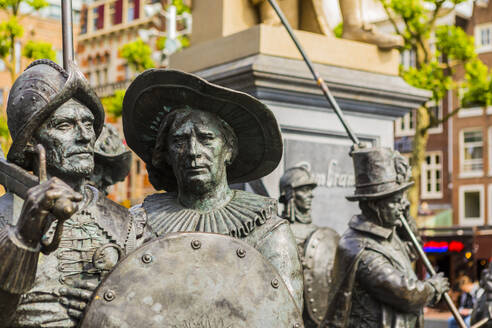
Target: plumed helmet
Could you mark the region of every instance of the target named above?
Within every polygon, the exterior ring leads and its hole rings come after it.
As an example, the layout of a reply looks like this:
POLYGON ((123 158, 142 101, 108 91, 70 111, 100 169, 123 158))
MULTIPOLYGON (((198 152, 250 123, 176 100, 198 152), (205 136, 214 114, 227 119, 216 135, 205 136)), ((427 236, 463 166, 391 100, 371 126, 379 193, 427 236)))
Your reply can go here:
POLYGON ((7 105, 8 126, 13 142, 7 157, 8 160, 27 169, 31 169, 31 161, 27 151, 31 137, 38 127, 58 108, 72 98, 77 100, 89 108, 95 117, 94 127, 97 137, 100 134, 104 120, 104 112, 101 102, 89 85, 87 81, 74 63, 70 63, 68 72, 49 59, 41 59, 33 62, 17 79, 11 89, 7 105))
POLYGON ((286 170, 282 176, 279 183, 280 199, 281 203, 286 201, 285 197, 289 189, 293 189, 304 186, 310 186, 314 189, 317 185, 315 179, 307 168, 300 166, 296 167, 292 167, 286 170))

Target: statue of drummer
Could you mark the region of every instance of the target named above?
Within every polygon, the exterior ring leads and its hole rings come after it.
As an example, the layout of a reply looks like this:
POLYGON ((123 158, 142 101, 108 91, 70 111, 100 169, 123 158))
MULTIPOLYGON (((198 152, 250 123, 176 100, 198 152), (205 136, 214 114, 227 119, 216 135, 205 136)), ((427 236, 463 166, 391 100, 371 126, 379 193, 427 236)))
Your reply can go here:
POLYGON ((370 327, 423 327, 423 307, 438 302, 449 287, 448 280, 439 274, 424 281, 419 280, 413 270, 407 248, 396 229, 408 206, 405 191, 414 183, 408 181, 409 172, 408 165, 402 165, 402 156, 389 148, 361 148, 352 152, 356 182, 355 194, 346 198, 351 201, 358 201, 362 213, 353 217, 350 221, 348 230, 344 233, 339 243, 333 271, 333 282, 328 299, 328 309, 320 327, 341 328, 370 327))
POLYGON ((85 183, 94 169, 94 145, 103 128, 104 114, 102 105, 82 74, 72 62, 67 71, 50 60, 39 60, 32 63, 16 80, 10 92, 7 107, 8 125, 13 141, 6 160, 38 175, 42 183, 28 190, 28 196, 25 201, 9 192, 0 199, 0 213, 5 220, 0 231, 0 308, 0 327, 73 327, 77 326, 87 303, 104 275, 115 265, 123 254, 137 247, 145 238, 144 225, 130 219, 127 209, 106 198, 103 193, 85 183))
POLYGON ((338 243, 340 237, 336 231, 327 227, 319 227, 312 223, 312 209, 313 191, 317 184, 310 171, 301 165, 287 169, 279 181, 280 197, 279 201, 284 205, 282 217, 290 222, 290 226, 296 240, 304 274, 304 307, 303 316, 305 328, 318 327, 327 309, 327 299, 331 281, 331 273, 338 243))
POLYGON ((256 249, 276 268, 297 304, 298 308, 302 310, 302 273, 294 238, 287 221, 277 216, 277 200, 240 190, 230 190, 229 184, 251 181, 267 175, 277 167, 282 155, 282 138, 274 115, 266 106, 253 97, 246 94, 211 84, 197 76, 173 70, 151 69, 139 75, 128 88, 123 102, 123 123, 125 138, 129 147, 146 163, 150 181, 155 189, 167 191, 148 196, 143 203, 131 209, 135 216, 147 221, 155 236, 163 236, 175 232, 204 232, 221 234, 240 239, 256 249))

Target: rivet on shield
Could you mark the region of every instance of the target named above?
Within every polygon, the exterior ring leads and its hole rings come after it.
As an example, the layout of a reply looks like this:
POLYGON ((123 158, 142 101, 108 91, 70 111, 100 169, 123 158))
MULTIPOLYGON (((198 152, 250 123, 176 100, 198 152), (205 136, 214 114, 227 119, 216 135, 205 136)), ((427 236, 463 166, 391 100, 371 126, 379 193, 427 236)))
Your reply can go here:
POLYGON ((299 328, 302 326, 298 323, 296 323, 292 326, 295 328, 299 328))
POLYGON ((319 316, 318 318, 320 321, 323 320, 323 316, 319 316))
POLYGON ((246 251, 244 249, 240 248, 238 248, 236 252, 238 257, 243 258, 245 257, 246 253, 246 251))
POLYGON ((201 241, 199 240, 195 240, 197 239, 193 240, 192 239, 191 246, 194 249, 199 249, 201 246, 201 241))
POLYGON ((278 279, 274 278, 276 279, 273 279, 271 282, 272 287, 276 289, 278 288, 280 284, 278 279))
POLYGON ((317 311, 316 307, 315 309, 314 307, 312 310, 313 313, 316 313, 317 311))
POLYGON ((111 290, 106 290, 108 291, 105 291, 103 296, 106 301, 109 302, 110 302, 115 299, 115 292, 111 290))
POLYGON ((153 258, 151 254, 150 254, 147 253, 142 256, 142 262, 146 264, 148 264, 152 262, 153 258))
POLYGON ((314 303, 314 299, 312 298, 310 299, 309 300, 310 303, 314 303))

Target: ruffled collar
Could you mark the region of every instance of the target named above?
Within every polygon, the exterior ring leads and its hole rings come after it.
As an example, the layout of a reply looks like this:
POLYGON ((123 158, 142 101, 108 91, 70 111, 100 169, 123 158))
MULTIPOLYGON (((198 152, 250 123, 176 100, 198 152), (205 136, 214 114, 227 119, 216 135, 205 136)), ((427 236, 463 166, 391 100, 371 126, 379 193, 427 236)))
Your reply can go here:
POLYGON ((202 212, 184 207, 178 202, 176 193, 167 193, 155 194, 147 197, 144 201, 142 205, 146 212, 148 219, 148 223, 152 229, 158 236, 173 232, 187 232, 194 231, 218 233, 238 238, 244 238, 253 231, 256 226, 260 226, 277 213, 277 204, 276 200, 248 192, 237 190, 233 190, 234 194, 231 200, 223 207, 207 212, 202 212))

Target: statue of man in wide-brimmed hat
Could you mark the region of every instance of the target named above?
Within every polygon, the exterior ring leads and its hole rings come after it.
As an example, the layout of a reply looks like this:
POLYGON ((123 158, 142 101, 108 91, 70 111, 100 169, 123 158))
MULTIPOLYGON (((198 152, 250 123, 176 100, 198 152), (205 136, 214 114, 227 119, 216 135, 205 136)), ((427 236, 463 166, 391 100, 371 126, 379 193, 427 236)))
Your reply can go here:
POLYGON ((265 105, 249 95, 211 84, 196 76, 173 70, 153 69, 140 74, 128 88, 123 105, 123 127, 128 146, 146 163, 150 181, 156 189, 165 191, 147 197, 142 204, 131 210, 137 215, 145 216, 155 235, 160 236, 175 232, 209 232, 231 236, 244 241, 255 248, 276 268, 300 309, 302 308, 302 274, 294 238, 287 221, 278 217, 276 200, 240 190, 231 190, 228 184, 245 182, 261 178, 274 170, 282 157, 282 139, 275 117, 265 105))
POLYGON ((116 263, 122 255, 136 247, 143 239, 143 228, 130 218, 127 209, 111 201, 95 188, 88 186, 86 182, 94 167, 94 145, 103 127, 104 113, 102 105, 82 74, 72 62, 67 71, 52 61, 44 59, 33 62, 17 79, 11 89, 7 106, 8 126, 13 142, 7 157, 8 161, 19 166, 18 170, 27 174, 31 171, 39 176, 41 183, 29 189, 25 200, 8 193, 0 199, 1 228, 0 233, 0 327, 77 327, 87 303, 103 277, 116 263))
POLYGON ((409 181, 410 170, 406 161, 399 153, 387 148, 362 148, 352 152, 356 182, 355 194, 346 198, 351 201, 358 201, 362 214, 352 217, 348 229, 343 235, 339 243, 333 271, 333 281, 328 300, 328 310, 320 327, 350 328, 361 327, 423 327, 423 307, 437 302, 449 287, 448 280, 439 274, 424 281, 419 280, 413 270, 407 248, 397 232, 397 227, 408 206, 405 191, 414 183, 409 181))
POLYGON ((304 307, 303 316, 305 328, 317 328, 326 311, 328 292, 331 285, 331 274, 337 246, 340 238, 339 234, 331 228, 325 227, 319 227, 312 222, 312 202, 314 197, 313 192, 317 185, 315 178, 305 166, 297 166, 286 169, 279 182, 280 201, 284 206, 282 217, 290 222, 290 226, 296 239, 304 275, 304 307))

